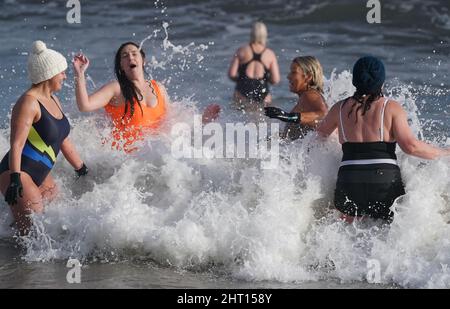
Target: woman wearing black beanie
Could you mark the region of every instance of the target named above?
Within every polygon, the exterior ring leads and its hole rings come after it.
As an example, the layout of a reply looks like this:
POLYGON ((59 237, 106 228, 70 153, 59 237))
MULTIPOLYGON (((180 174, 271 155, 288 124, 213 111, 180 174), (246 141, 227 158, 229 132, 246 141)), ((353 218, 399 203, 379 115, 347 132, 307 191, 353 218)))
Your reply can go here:
POLYGON ((395 151, 397 142, 404 153, 426 159, 435 159, 442 156, 450 156, 450 149, 442 149, 418 140, 413 134, 408 124, 406 113, 399 103, 383 96, 382 89, 385 79, 385 69, 383 63, 378 59, 372 56, 367 56, 359 59, 355 64, 353 70, 353 84, 356 88, 354 95, 335 104, 317 130, 321 136, 327 137, 338 128, 339 139, 343 150, 343 156, 338 175, 335 193, 335 206, 343 215, 343 219, 351 222, 356 217, 369 217, 389 221, 393 220, 393 213, 390 209, 396 198, 405 193, 395 151))

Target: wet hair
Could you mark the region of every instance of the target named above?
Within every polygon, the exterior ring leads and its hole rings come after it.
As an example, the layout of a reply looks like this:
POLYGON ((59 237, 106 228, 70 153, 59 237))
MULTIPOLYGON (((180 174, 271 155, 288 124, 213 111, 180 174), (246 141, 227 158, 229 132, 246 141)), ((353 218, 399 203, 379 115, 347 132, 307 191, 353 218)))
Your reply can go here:
POLYGON ((323 78, 323 70, 321 65, 317 58, 313 56, 300 56, 302 57, 297 57, 293 59, 293 63, 299 66, 302 70, 305 75, 311 76, 311 79, 308 85, 309 89, 313 89, 317 91, 321 94, 323 94, 324 83, 323 78))
MULTIPOLYGON (((384 96, 381 87, 380 88, 372 92, 367 94, 357 90, 353 95, 353 96, 346 99, 347 102, 352 97, 355 101, 352 106, 349 113, 348 114, 348 118, 352 114, 354 107, 357 106, 355 113, 357 114, 359 110, 363 109, 362 110, 362 116, 364 116, 368 110, 370 110, 372 103, 378 100, 379 98, 384 96)), ((356 116, 356 120, 355 123, 359 120, 356 116)))
POLYGON ((263 45, 266 45, 268 35, 267 28, 264 23, 260 22, 257 22, 253 24, 251 34, 251 43, 259 43, 263 45))
MULTIPOLYGON (((124 114, 122 118, 124 118, 127 113, 129 106, 131 118, 134 114, 135 108, 135 102, 137 102, 142 114, 143 112, 142 107, 140 103, 143 99, 143 96, 139 90, 140 89, 136 89, 135 85, 130 81, 121 67, 121 55, 122 49, 129 45, 132 45, 138 48, 143 59, 145 59, 145 54, 143 50, 136 43, 132 42, 126 42, 121 45, 117 51, 115 57, 115 74, 120 86, 121 91, 125 99, 125 109, 124 114)), ((145 74, 145 69, 143 66, 144 72, 145 74)))

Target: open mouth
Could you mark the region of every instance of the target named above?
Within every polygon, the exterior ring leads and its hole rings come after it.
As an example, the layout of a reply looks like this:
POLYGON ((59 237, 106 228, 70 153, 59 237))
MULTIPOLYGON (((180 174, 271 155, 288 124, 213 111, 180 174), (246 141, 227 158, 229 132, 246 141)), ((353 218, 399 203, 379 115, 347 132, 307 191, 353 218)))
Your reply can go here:
POLYGON ((131 64, 130 67, 132 69, 136 68, 138 66, 135 64, 131 64))

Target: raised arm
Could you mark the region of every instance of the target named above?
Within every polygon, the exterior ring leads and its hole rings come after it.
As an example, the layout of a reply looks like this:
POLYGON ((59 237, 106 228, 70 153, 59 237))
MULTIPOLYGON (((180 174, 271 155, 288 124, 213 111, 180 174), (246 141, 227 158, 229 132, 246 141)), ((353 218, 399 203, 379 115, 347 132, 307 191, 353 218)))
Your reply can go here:
POLYGON ((419 140, 415 137, 408 123, 406 113, 399 103, 392 100, 388 106, 392 111, 392 128, 394 137, 402 150, 407 154, 426 159, 435 159, 442 156, 446 156, 450 155, 450 148, 445 149, 439 148, 419 140))
POLYGON ((97 110, 105 106, 118 94, 118 89, 120 94, 120 88, 117 82, 111 82, 105 85, 93 94, 89 96, 87 90, 86 83, 85 72, 89 65, 89 60, 84 55, 80 54, 73 58, 73 63, 75 74, 76 99, 79 110, 83 112, 88 112, 97 110))

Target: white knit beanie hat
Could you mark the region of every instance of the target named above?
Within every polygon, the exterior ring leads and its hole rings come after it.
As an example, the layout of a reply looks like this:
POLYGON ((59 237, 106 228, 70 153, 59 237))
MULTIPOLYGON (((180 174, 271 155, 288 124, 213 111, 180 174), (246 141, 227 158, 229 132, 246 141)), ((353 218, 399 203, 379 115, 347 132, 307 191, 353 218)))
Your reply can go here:
POLYGON ((65 57, 60 53, 46 47, 45 43, 39 40, 33 43, 32 47, 31 52, 28 58, 28 76, 33 84, 37 84, 43 81, 49 80, 56 75, 66 70, 68 66, 65 57))

